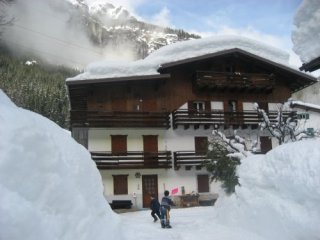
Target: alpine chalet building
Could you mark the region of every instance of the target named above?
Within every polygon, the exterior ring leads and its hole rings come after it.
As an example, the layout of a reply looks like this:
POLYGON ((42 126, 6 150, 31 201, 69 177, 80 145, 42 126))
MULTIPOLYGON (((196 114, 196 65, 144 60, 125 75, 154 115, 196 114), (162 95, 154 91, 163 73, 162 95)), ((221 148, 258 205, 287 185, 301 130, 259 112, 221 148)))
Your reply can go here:
POLYGON ((257 102, 259 106, 267 111, 274 122, 279 104, 287 101, 291 94, 314 83, 316 79, 288 66, 288 55, 282 51, 245 38, 233 37, 217 37, 176 43, 159 49, 146 58, 135 62, 94 64, 89 67, 86 72, 66 81, 69 93, 71 108, 71 129, 73 137, 88 149, 101 174, 104 186, 104 194, 109 202, 117 200, 130 200, 135 208, 148 208, 151 194, 155 194, 161 199, 164 190, 177 191, 173 198, 183 206, 212 203, 219 192, 219 183, 210 182, 210 175, 201 164, 206 158, 208 142, 212 136, 212 129, 218 129, 230 137, 235 130, 250 143, 258 140, 259 153, 265 153, 277 143, 265 132, 261 132, 258 127, 260 119, 253 107, 253 103, 257 102))

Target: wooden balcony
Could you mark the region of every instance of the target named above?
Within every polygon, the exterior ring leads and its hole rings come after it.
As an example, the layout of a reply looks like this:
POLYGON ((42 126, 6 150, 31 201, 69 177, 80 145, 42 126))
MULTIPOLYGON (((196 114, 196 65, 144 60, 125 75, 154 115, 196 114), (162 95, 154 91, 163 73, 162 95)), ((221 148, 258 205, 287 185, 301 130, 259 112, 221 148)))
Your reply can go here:
POLYGON ((99 170, 100 169, 147 169, 145 168, 154 169, 164 168, 165 169, 172 168, 172 160, 171 162, 172 157, 170 151, 161 151, 153 153, 140 151, 131 151, 124 153, 119 154, 115 154, 111 152, 103 151, 94 151, 90 153, 93 160, 94 160, 99 170))
MULTIPOLYGON (((250 126, 252 128, 257 128, 259 123, 261 123, 262 119, 256 111, 230 112, 226 112, 217 110, 197 112, 193 110, 181 109, 182 110, 177 110, 172 113, 173 119, 173 129, 177 128, 179 126, 183 126, 186 130, 192 125, 194 129, 198 129, 201 125, 205 130, 211 127, 216 128, 223 126, 226 128, 230 127, 239 128, 246 128, 250 126)), ((278 111, 268 111, 267 114, 272 124, 276 122, 278 111)), ((283 113, 284 118, 289 116, 290 112, 283 113)))
POLYGON ((211 91, 226 91, 255 92, 259 92, 270 93, 273 89, 275 84, 275 80, 274 75, 262 74, 242 73, 234 72, 236 73, 224 72, 201 71, 197 71, 196 76, 196 86, 203 90, 207 89, 211 91))
POLYGON ((120 128, 124 127, 129 128, 161 128, 168 129, 170 126, 170 120, 168 112, 121 112, 93 111, 74 111, 74 110, 70 112, 70 119, 72 127, 105 127, 120 128))
POLYGON ((174 169, 177 170, 181 168, 179 167, 191 167, 195 166, 196 167, 200 167, 203 165, 204 161, 208 160, 207 155, 205 152, 201 153, 197 153, 194 151, 176 151, 178 152, 174 152, 174 169))

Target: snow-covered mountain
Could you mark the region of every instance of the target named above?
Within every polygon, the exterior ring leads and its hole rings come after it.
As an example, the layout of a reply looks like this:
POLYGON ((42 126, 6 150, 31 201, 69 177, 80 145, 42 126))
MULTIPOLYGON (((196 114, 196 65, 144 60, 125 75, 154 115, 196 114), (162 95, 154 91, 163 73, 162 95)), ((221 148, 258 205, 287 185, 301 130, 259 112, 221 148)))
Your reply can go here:
POLYGON ((101 47, 105 47, 106 46, 114 48, 127 45, 136 50, 136 58, 142 58, 148 55, 148 54, 161 47, 178 41, 188 40, 194 38, 199 38, 199 36, 192 34, 190 34, 182 30, 176 30, 150 24, 140 21, 133 16, 124 8, 120 6, 116 7, 109 3, 99 1, 88 5, 85 0, 65 0, 70 4, 72 4, 73 9, 70 13, 71 15, 70 22, 74 24, 80 24, 84 27, 92 42, 101 47))

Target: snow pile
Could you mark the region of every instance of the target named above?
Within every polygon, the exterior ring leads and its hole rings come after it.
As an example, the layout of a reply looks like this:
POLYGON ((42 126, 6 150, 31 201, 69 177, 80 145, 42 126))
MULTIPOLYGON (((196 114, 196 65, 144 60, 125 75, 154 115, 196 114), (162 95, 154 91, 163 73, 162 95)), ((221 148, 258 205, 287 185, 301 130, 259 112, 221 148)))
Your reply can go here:
POLYGON ((84 73, 81 74, 72 78, 67 79, 67 81, 89 79, 107 78, 133 76, 159 74, 157 71, 160 66, 166 63, 169 63, 181 60, 218 52, 231 49, 238 48, 248 52, 281 64, 287 65, 289 60, 289 55, 285 52, 281 50, 247 38, 238 36, 217 36, 209 38, 197 39, 187 41, 179 42, 169 45, 163 47, 154 52, 144 59, 132 62, 118 62, 106 61, 97 63, 93 63, 88 66, 84 73))
POLYGON ((66 131, 47 119, 35 113, 16 107, 0 89, 0 135, 2 139, 0 143, 0 239, 16 240, 20 239, 29 240, 57 240, 122 239, 118 232, 118 217, 112 211, 103 196, 103 188, 98 170, 85 148, 75 142, 66 131))
POLYGON ((239 170, 241 187, 236 187, 236 194, 229 197, 220 197, 214 207, 204 207, 185 209, 172 209, 171 217, 172 230, 161 229, 160 224, 154 224, 149 211, 140 211, 119 216, 113 213, 102 195, 103 189, 99 173, 85 148, 75 142, 67 133, 52 122, 37 114, 16 107, 0 89, 0 135, 3 139, 0 143, 0 239, 21 240, 76 240, 149 239, 186 240, 199 238, 205 240, 213 239, 246 240, 319 240, 320 232, 320 187, 320 140, 306 140, 282 145, 264 155, 254 155, 242 160, 239 170))
POLYGON ((129 213, 122 215, 122 227, 126 239, 149 239, 152 235, 154 240, 163 239, 172 240, 176 239, 185 240, 196 239, 209 240, 213 239, 242 240, 319 240, 320 232, 319 226, 320 222, 320 209, 319 205, 320 199, 320 140, 305 140, 279 146, 265 155, 254 155, 243 160, 238 170, 241 186, 236 188, 236 194, 229 197, 225 196, 220 196, 214 207, 205 207, 172 209, 170 215, 173 228, 168 231, 161 229, 159 224, 155 225, 149 211, 145 212, 129 213))
POLYGON ((320 56, 320 43, 319 45, 320 37, 320 0, 304 0, 298 10, 296 14, 294 19, 294 23, 295 27, 292 33, 292 40, 294 44, 293 50, 299 55, 302 62, 306 63, 320 56))
POLYGON ((320 160, 320 140, 307 140, 283 145, 271 151, 267 155, 253 156, 243 160, 239 170, 240 182, 242 186, 236 189, 237 194, 229 198, 219 199, 218 202, 217 220, 231 227, 238 227, 246 229, 250 232, 256 233, 266 239, 282 239, 319 239, 320 233, 319 225, 320 223, 320 209, 319 205, 320 199, 320 160))

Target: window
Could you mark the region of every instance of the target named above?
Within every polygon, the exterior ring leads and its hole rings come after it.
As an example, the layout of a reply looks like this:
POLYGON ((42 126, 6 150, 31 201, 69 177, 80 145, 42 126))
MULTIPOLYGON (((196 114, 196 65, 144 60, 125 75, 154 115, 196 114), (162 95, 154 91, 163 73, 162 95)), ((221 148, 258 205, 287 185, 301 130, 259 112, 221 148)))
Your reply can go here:
POLYGON ((309 119, 309 113, 299 113, 298 115, 298 119, 307 119, 305 120, 309 119))
POLYGON ((198 188, 198 193, 202 193, 209 192, 209 176, 207 175, 199 175, 197 176, 198 188))
POLYGON ((208 138, 206 137, 195 137, 195 153, 198 155, 202 155, 207 153, 208 149, 208 138))
POLYGON ((231 112, 236 112, 237 110, 237 101, 233 100, 229 100, 228 103, 228 111, 231 112))
POLYGON ((128 194, 128 175, 113 175, 113 181, 114 191, 114 195, 128 194))
POLYGON ((200 112, 205 110, 205 102, 199 101, 194 101, 192 104, 192 108, 197 111, 200 112))
POLYGON ((127 135, 111 135, 112 153, 113 154, 125 154, 127 151, 127 135))

